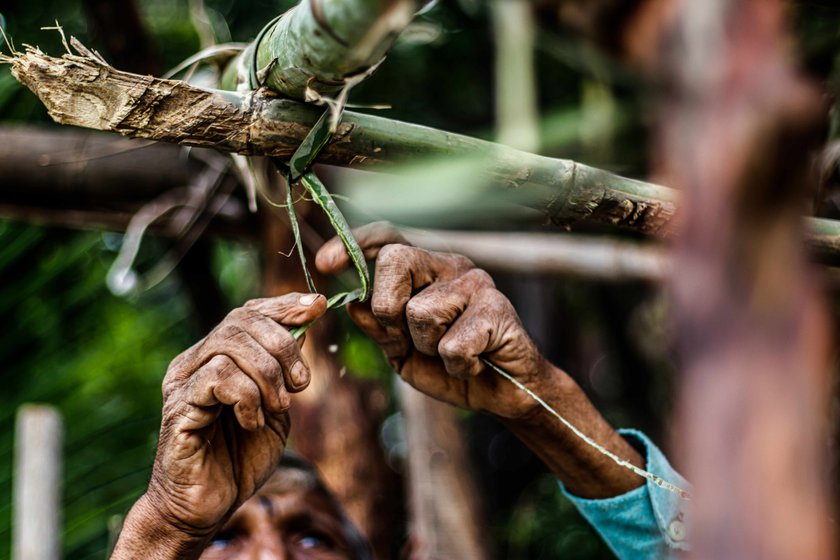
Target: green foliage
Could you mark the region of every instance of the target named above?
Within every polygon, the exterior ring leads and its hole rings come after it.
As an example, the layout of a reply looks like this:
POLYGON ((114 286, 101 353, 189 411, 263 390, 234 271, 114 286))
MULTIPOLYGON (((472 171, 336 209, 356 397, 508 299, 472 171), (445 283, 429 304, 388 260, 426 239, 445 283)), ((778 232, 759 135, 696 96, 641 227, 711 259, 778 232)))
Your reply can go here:
MULTIPOLYGON (((144 488, 152 461, 160 407, 160 383, 169 361, 195 337, 190 320, 191 310, 176 286, 170 283, 140 300, 131 302, 109 295, 103 281, 113 253, 105 247, 101 235, 93 233, 70 234, 0 221, 0 279, 0 318, 10 329, 0 345, 0 358, 5 366, 0 376, 5 389, 0 396, 0 420, 4 426, 0 438, 0 495, 11 496, 13 418, 18 406, 26 402, 45 402, 57 406, 65 419, 64 542, 68 558, 103 557, 107 543, 107 522, 111 516, 121 514, 144 488)), ((0 506, 0 550, 10 550, 10 504, 6 499, 0 506)))
POLYGON ((511 515, 508 530, 510 537, 506 558, 510 560, 544 560, 557 558, 567 560, 590 560, 614 558, 593 528, 578 514, 573 505, 560 494, 554 476, 546 475, 537 479, 522 494, 511 515))

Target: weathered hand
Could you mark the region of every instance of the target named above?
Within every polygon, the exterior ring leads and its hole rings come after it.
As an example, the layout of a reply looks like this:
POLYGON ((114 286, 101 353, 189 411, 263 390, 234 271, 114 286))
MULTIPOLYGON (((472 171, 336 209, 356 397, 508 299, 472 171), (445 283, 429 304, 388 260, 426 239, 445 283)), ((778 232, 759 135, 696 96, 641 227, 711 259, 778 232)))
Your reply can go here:
MULTIPOLYGON (((431 252, 409 246, 399 232, 389 224, 380 222, 358 228, 354 234, 367 258, 376 260, 375 279, 370 303, 348 305, 348 311, 355 322, 382 347, 387 357, 400 376, 417 389, 435 398, 461 407, 485 411, 507 418, 518 418, 530 414, 537 405, 532 399, 486 366, 480 358, 486 357, 527 385, 537 389, 550 367, 526 332, 509 300, 496 289, 489 275, 463 256, 431 252)), ((324 245, 316 256, 316 266, 323 273, 337 273, 349 265, 349 258, 340 240, 336 238, 324 245)))
POLYGON ((281 297, 254 300, 233 311, 205 338, 172 361, 163 384, 164 407, 160 438, 151 481, 145 499, 175 529, 200 536, 212 533, 229 515, 261 486, 274 470, 283 452, 289 428, 288 410, 291 393, 301 391, 309 384, 310 374, 296 341, 283 326, 301 325, 320 317, 327 310, 325 297, 315 294, 289 294, 281 297))

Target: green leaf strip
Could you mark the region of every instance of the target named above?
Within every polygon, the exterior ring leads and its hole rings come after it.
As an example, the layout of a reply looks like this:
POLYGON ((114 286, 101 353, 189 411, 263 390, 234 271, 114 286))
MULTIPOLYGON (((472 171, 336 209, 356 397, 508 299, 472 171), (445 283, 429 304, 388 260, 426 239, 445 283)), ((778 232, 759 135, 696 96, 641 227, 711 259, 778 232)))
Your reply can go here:
POLYGON ((294 240, 305 277, 308 288, 310 292, 317 292, 314 282, 307 266, 305 252, 300 233, 299 225, 294 207, 294 202, 292 192, 292 187, 293 183, 290 179, 290 173, 285 174, 287 184, 286 187, 286 205, 289 217, 294 240))
POLYGON ((301 176, 299 181, 312 196, 315 201, 327 215, 333 227, 343 243, 359 275, 361 286, 361 301, 365 301, 369 297, 370 283, 370 276, 364 254, 353 236, 349 225, 328 191, 313 171, 308 171, 301 176))
POLYGON ((328 107, 303 140, 289 160, 289 166, 291 170, 291 176, 294 181, 298 180, 302 175, 308 171, 322 148, 328 143, 335 130, 336 120, 330 118, 331 112, 328 107))
MULTIPOLYGON (((329 299, 327 303, 327 310, 336 309, 334 308, 342 307, 347 304, 361 300, 362 292, 361 288, 348 292, 343 292, 336 294, 329 299)), ((295 340, 299 340, 307 330, 318 321, 316 320, 301 326, 288 329, 295 339, 295 340)))

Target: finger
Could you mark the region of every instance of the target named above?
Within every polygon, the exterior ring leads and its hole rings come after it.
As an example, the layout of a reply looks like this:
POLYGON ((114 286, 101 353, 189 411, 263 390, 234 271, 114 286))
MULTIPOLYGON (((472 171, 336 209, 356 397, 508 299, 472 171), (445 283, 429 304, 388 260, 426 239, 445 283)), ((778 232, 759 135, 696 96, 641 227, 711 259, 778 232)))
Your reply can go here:
MULTIPOLYGON (((321 317, 326 311, 326 298, 319 294, 290 293, 280 297, 255 299, 246 303, 244 308, 253 309, 279 323, 291 326, 304 325, 321 317)), ((212 354, 212 339, 218 332, 227 328, 241 317, 241 307, 232 311, 211 333, 175 358, 169 366, 163 385, 164 399, 184 383, 196 369, 202 365, 212 354)))
POLYGON ((399 327, 407 332, 405 321, 405 308, 412 294, 437 281, 450 281, 473 267, 471 261, 460 255, 431 252, 421 249, 403 245, 387 245, 381 249, 376 262, 376 272, 371 303, 372 310, 377 319, 386 327, 399 327))
POLYGON ((184 429, 193 430, 204 428, 217 418, 220 412, 219 408, 213 409, 216 405, 225 405, 232 406, 237 421, 244 429, 253 431, 262 428, 265 424, 265 418, 262 409, 259 389, 252 379, 239 369, 229 357, 219 355, 197 370, 188 383, 184 400, 188 404, 199 409, 187 412, 188 422, 184 429))
POLYGON ((308 386, 311 378, 309 368, 301 352, 301 348, 289 331, 268 317, 258 312, 256 307, 252 308, 241 308, 243 317, 241 321, 242 328, 280 364, 282 368, 284 385, 289 392, 299 392, 308 386))
POLYGON ((485 368, 485 364, 479 359, 482 354, 491 354, 500 350, 516 336, 524 336, 524 331, 518 323, 518 318, 507 298, 494 289, 485 289, 474 296, 473 301, 455 321, 440 341, 437 349, 447 371, 451 375, 459 379, 465 379, 480 374, 485 368))
POLYGON ((491 293, 486 289, 495 287, 493 281, 489 274, 480 269, 472 269, 454 280, 447 282, 440 282, 431 285, 409 300, 406 306, 406 319, 413 344, 421 352, 430 356, 438 356, 438 344, 448 329, 463 312, 474 298, 482 294, 491 293))
POLYGON ((358 325, 360 329, 382 348, 387 359, 395 369, 399 369, 399 361, 408 352, 408 342, 403 332, 397 328, 383 326, 375 317, 368 302, 362 303, 352 303, 347 305, 347 311, 353 321, 358 325))
POLYGON ((271 414, 281 413, 289 408, 290 398, 284 385, 282 367, 277 359, 273 356, 248 333, 244 330, 245 320, 241 318, 240 314, 244 315, 244 310, 235 312, 234 321, 215 331, 208 341, 206 361, 217 355, 225 355, 232 359, 240 370, 250 377, 259 388, 264 409, 271 414))
POLYGON ((413 358, 399 373, 400 377, 409 384, 426 394, 435 398, 443 396, 445 400, 451 399, 447 402, 464 402, 464 396, 466 392, 465 382, 450 375, 442 375, 439 370, 439 358, 417 353, 413 358))
MULTIPOLYGON (((390 244, 408 244, 400 232, 390 223, 382 221, 368 224, 354 229, 352 233, 363 252, 367 260, 374 260, 383 246, 390 244)), ((316 255, 315 262, 316 267, 322 274, 335 274, 351 266, 351 259, 341 239, 336 235, 324 244, 316 255)))
POLYGON ((278 323, 290 326, 298 326, 306 324, 319 318, 326 312, 327 306, 326 298, 320 294, 289 293, 279 297, 255 299, 247 302, 244 307, 256 311, 278 323))

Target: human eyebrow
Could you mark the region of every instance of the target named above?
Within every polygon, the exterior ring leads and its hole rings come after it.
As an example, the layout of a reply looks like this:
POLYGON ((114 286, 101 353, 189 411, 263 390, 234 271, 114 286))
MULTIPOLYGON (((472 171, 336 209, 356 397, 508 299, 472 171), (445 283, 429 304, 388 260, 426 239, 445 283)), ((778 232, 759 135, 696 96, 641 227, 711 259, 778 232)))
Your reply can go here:
POLYGON ((259 503, 270 517, 274 517, 275 511, 274 505, 272 501, 268 497, 263 495, 259 495, 258 498, 259 503))

